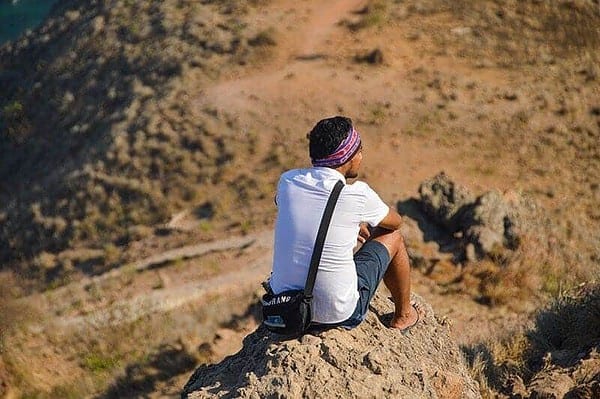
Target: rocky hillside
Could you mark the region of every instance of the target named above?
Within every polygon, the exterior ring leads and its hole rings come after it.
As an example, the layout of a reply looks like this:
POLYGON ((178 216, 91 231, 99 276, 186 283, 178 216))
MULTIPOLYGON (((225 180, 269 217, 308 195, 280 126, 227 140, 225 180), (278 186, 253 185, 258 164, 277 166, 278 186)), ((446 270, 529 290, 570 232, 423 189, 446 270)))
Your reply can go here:
MULTIPOLYGON (((598 285, 582 283, 578 289, 565 293, 553 304, 534 312, 530 325, 518 324, 510 334, 499 336, 490 341, 473 343, 456 331, 452 335, 451 320, 434 315, 433 307, 425 304, 426 316, 421 324, 406 335, 387 329, 384 322, 392 310, 391 302, 382 292, 376 297, 366 322, 353 331, 336 330, 308 335, 298 340, 285 341, 261 328, 245 337, 240 351, 219 363, 199 367, 184 388, 184 397, 261 397, 279 394, 291 397, 478 397, 468 389, 474 376, 479 384, 477 391, 486 397, 518 397, 594 398, 599 386, 598 285), (463 374, 462 356, 456 356, 456 339, 463 343, 460 353, 467 356, 470 374, 463 374), (411 378, 411 374, 420 376, 417 385, 411 378)), ((557 238, 549 220, 536 202, 515 192, 490 191, 477 196, 442 173, 421 183, 419 190, 420 199, 403 202, 398 207, 406 216, 402 231, 407 240, 412 265, 425 276, 437 282, 441 301, 453 301, 451 292, 471 293, 473 300, 491 307, 505 306, 504 313, 511 309, 524 310, 540 303, 540 293, 547 289, 543 269, 556 258, 567 259, 562 248, 547 245, 557 238)), ((462 329, 478 328, 475 319, 484 315, 471 314, 462 329)), ((479 308, 479 312, 492 313, 491 309, 479 308)))
MULTIPOLYGON (((330 0, 164 0, 67 0, 59 2, 41 28, 0 48, 0 327, 0 371, 0 391, 16 397, 177 397, 196 365, 218 362, 238 349, 242 334, 255 329, 256 319, 246 320, 261 279, 268 273, 274 212, 273 188, 282 169, 308 165, 305 134, 321 117, 342 114, 352 118, 362 135, 365 155, 360 177, 405 216, 404 232, 414 268, 414 290, 454 326, 450 336, 462 346, 484 397, 502 397, 520 391, 533 395, 533 381, 558 364, 545 361, 549 356, 560 359, 571 388, 593 389, 593 376, 576 370, 594 363, 596 339, 571 348, 568 329, 557 337, 550 326, 543 329, 550 339, 530 353, 521 351, 535 334, 535 311, 550 298, 562 298, 573 289, 600 279, 600 31, 598 0, 330 0)), ((569 307, 557 317, 574 323, 567 312, 589 312, 583 307, 569 307)), ((319 338, 329 348, 338 348, 326 335, 319 338)), ((325 354, 311 354, 318 363, 325 354)))
POLYGON ((59 3, 43 26, 15 42, 4 45, 0 50, 0 237, 0 260, 3 265, 23 259, 36 258, 29 270, 33 277, 44 277, 44 273, 66 274, 83 265, 97 273, 115 262, 106 251, 147 234, 144 228, 167 222, 173 212, 186 204, 198 207, 200 215, 209 221, 213 216, 231 223, 240 220, 230 216, 230 208, 261 193, 255 187, 247 187, 249 177, 238 169, 255 150, 253 138, 240 131, 234 119, 208 106, 196 110, 192 102, 206 84, 222 74, 249 67, 256 58, 265 56, 270 43, 268 34, 247 23, 246 19, 256 11, 251 2, 120 1, 102 0, 92 2, 71 0, 59 3), (87 246, 96 250, 96 256, 56 257, 64 248, 87 246), (246 189, 247 195, 241 199, 237 191, 246 189))
POLYGON ((301 339, 280 342, 277 336, 260 327, 245 338, 243 348, 236 354, 228 357, 218 364, 198 368, 185 387, 183 397, 189 398, 220 397, 333 397, 356 398, 369 397, 476 398, 480 397, 477 387, 467 372, 459 349, 449 336, 449 327, 436 317, 431 307, 418 298, 426 314, 418 324, 406 334, 387 328, 384 323, 390 319, 393 312, 393 304, 381 291, 372 302, 372 310, 360 326, 350 331, 339 329, 304 335, 301 339))
POLYGON ((417 221, 422 234, 415 236, 414 229, 405 229, 405 236, 409 238, 409 251, 414 266, 418 268, 426 275, 436 279, 444 286, 470 293, 479 301, 491 305, 526 306, 529 301, 537 302, 544 297, 543 293, 556 294, 554 275, 560 275, 565 286, 572 286, 596 277, 596 268, 589 269, 585 267, 569 268, 569 264, 577 263, 577 254, 573 254, 564 243, 568 240, 567 234, 556 227, 544 208, 533 197, 511 190, 503 192, 493 190, 477 195, 468 188, 453 181, 450 176, 443 172, 419 184, 419 198, 398 204, 400 211, 417 221), (437 255, 427 256, 427 240, 437 243, 437 255), (445 259, 441 262, 439 252, 446 253, 445 259))
MULTIPOLYGON (((153 234, 183 211, 194 216, 200 235, 211 238, 227 230, 244 232, 272 221, 271 194, 279 170, 306 162, 303 134, 320 114, 348 111, 363 125, 376 127, 378 133, 365 131, 365 141, 379 142, 377 150, 393 151, 398 141, 397 131, 405 132, 404 139, 430 137, 441 148, 461 147, 480 177, 497 174, 504 169, 489 163, 497 155, 503 165, 513 164, 502 178, 516 181, 551 205, 561 229, 570 229, 573 245, 582 247, 580 262, 593 263, 598 256, 590 230, 597 228, 600 164, 597 144, 600 113, 597 59, 600 18, 597 2, 590 0, 548 2, 412 0, 401 2, 374 0, 357 4, 349 16, 337 16, 336 39, 317 51, 313 47, 325 32, 315 31, 300 16, 268 1, 156 1, 144 2, 105 0, 90 2, 71 0, 58 4, 47 22, 36 31, 0 49, 0 258, 1 262, 44 283, 62 284, 80 272, 98 274, 128 260, 125 245, 153 234), (346 93, 323 99, 305 84, 306 66, 316 60, 340 74, 337 79, 355 79, 354 87, 328 78, 314 87, 353 87, 351 91, 365 93, 363 98, 346 93), (401 87, 381 81, 402 70, 401 87), (460 62, 465 71, 448 71, 447 62, 460 62), (542 154, 550 153, 564 161, 551 163, 542 154), (420 64, 427 59, 444 59, 429 66, 420 64), (399 41, 381 41, 381 37, 399 37, 399 41), (274 79, 290 86, 274 87, 274 79), (585 193, 578 201, 571 193, 585 193), (261 8, 273 11, 261 16, 261 8), (338 36, 352 39, 336 42, 338 36)), ((321 18, 331 18, 324 9, 321 18)))

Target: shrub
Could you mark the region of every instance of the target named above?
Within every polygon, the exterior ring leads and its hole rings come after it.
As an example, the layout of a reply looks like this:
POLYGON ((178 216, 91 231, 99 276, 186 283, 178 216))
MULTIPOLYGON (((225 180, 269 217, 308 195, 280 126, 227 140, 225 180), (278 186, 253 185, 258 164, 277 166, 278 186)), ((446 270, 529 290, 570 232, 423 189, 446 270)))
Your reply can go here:
POLYGON ((362 15, 360 20, 355 23, 349 23, 348 26, 350 30, 355 31, 368 28, 376 27, 380 27, 386 23, 389 17, 388 1, 384 0, 371 0, 365 8, 361 11, 362 15))
POLYGON ((3 106, 0 112, 0 133, 5 132, 8 137, 17 142, 22 142, 25 136, 25 132, 28 130, 29 124, 26 116, 24 104, 17 100, 15 100, 3 106))
POLYGON ((275 30, 271 28, 270 29, 264 30, 260 32, 252 38, 248 40, 248 45, 259 47, 274 46, 278 43, 275 38, 275 30))
POLYGON ((2 117, 8 121, 12 120, 16 120, 20 119, 24 117, 24 108, 22 103, 16 100, 11 102, 3 107, 2 112, 2 117))
POLYGON ((83 367, 94 373, 99 373, 111 370, 118 366, 119 362, 116 359, 109 357, 96 353, 91 353, 83 359, 83 367))

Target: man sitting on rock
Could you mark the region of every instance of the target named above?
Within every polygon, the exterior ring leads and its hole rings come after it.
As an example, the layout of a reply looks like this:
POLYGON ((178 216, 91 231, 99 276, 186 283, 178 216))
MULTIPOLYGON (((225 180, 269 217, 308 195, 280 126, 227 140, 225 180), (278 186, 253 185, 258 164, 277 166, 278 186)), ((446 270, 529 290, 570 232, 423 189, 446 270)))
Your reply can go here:
MULTIPOLYGON (((419 313, 410 301, 410 270, 409 261, 403 238, 398 229, 402 223, 400 215, 384 203, 377 194, 365 182, 357 181, 343 187, 334 211, 324 246, 313 292, 313 323, 331 326, 355 327, 364 320, 370 302, 382 278, 390 291, 395 305, 395 312, 389 327, 407 331, 419 321, 419 313), (353 254, 357 240, 363 245, 353 254)), ((323 212, 331 192, 338 179, 345 183, 347 178, 357 178, 363 156, 360 136, 349 118, 338 116, 319 121, 309 134, 309 151, 313 167, 289 170, 281 175, 275 199, 278 209, 275 231, 273 268, 270 280, 270 287, 275 294, 294 289, 302 289, 306 281, 315 240, 323 212)))

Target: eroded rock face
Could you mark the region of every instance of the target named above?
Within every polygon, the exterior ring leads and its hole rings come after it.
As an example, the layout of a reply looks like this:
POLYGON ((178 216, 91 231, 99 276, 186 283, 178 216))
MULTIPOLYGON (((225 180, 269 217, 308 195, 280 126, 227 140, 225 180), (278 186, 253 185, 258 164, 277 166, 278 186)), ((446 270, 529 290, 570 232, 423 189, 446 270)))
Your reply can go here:
POLYGON ((182 394, 183 398, 228 397, 257 398, 270 397, 331 397, 360 398, 367 397, 476 398, 480 397, 476 384, 468 374, 458 347, 450 339, 448 326, 441 323, 434 315, 432 308, 418 297, 413 298, 423 304, 426 314, 417 325, 406 334, 388 328, 384 325, 390 320, 394 304, 380 291, 372 302, 372 307, 364 323, 352 330, 335 329, 306 335, 300 339, 282 341, 261 327, 244 339, 243 349, 218 364, 199 367, 187 383, 182 394))
POLYGON ((456 184, 443 172, 430 179, 425 181, 419 187, 420 200, 424 211, 435 222, 443 226, 452 233, 460 232, 465 241, 465 258, 472 260, 482 257, 491 252, 497 247, 515 249, 519 246, 520 238, 520 230, 523 225, 522 216, 525 212, 526 207, 524 199, 514 193, 508 193, 502 194, 497 191, 489 191, 478 197, 470 193, 467 189, 456 184))
POLYGON ((466 208, 475 201, 475 197, 465 188, 456 184, 443 172, 420 184, 419 191, 420 197, 424 211, 438 223, 443 226, 451 232, 456 232, 462 228, 462 222, 466 208))

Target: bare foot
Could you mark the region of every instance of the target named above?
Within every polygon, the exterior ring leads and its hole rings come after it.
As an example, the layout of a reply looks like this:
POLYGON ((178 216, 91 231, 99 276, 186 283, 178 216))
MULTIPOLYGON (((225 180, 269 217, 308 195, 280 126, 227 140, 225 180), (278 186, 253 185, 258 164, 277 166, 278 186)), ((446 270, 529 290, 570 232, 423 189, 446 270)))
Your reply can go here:
POLYGON ((396 316, 395 314, 390 323, 390 327, 403 331, 407 331, 411 328, 417 324, 420 319, 422 312, 419 306, 415 303, 411 303, 410 312, 406 315, 402 315, 396 316))

